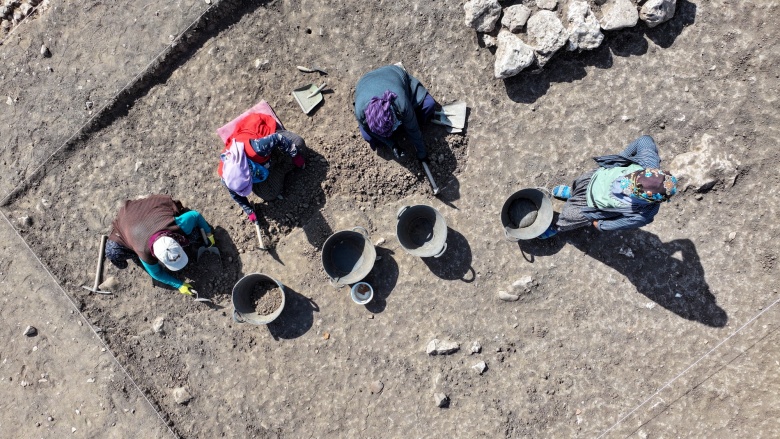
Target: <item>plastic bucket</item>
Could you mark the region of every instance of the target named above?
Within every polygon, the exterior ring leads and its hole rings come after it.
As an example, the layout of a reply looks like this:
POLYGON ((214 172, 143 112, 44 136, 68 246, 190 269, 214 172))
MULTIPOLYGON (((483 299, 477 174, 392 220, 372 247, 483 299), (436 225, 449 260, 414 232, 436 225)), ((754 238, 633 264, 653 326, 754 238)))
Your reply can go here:
POLYGON ((352 286, 350 295, 352 299, 356 304, 360 305, 364 305, 370 302, 373 298, 373 287, 369 284, 365 282, 358 282, 352 286))
POLYGON ((414 256, 423 257, 440 257, 447 248, 446 240, 448 231, 446 221, 437 209, 427 205, 415 205, 413 206, 404 206, 398 211, 397 218, 396 235, 403 249, 414 256))
POLYGON ((553 214, 552 204, 548 195, 539 188, 527 188, 516 192, 509 197, 504 204, 501 211, 501 219, 505 232, 506 238, 511 241, 527 240, 536 238, 543 233, 552 224, 553 214))
POLYGON ((356 227, 351 230, 339 231, 330 236, 323 245, 322 254, 322 262, 324 270, 335 287, 339 287, 357 282, 363 279, 372 269, 376 260, 376 251, 369 239, 367 230, 362 227, 356 227))
POLYGON ((285 295, 285 289, 282 283, 275 279, 267 275, 259 273, 252 273, 241 278, 234 286, 232 292, 232 300, 234 308, 233 317, 237 323, 251 323, 257 325, 264 325, 272 322, 280 315, 285 305, 286 300, 285 295), (261 282, 266 282, 271 284, 275 284, 273 288, 278 288, 281 292, 281 303, 275 311, 270 314, 265 315, 257 314, 255 308, 253 301, 253 292, 255 285, 261 282))

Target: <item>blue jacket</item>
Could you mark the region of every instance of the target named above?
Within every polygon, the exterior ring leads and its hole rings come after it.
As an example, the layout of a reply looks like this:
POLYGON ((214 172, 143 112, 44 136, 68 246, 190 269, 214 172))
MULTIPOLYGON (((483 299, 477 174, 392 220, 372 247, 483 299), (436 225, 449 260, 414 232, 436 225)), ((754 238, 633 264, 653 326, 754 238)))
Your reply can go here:
POLYGON ((418 152, 424 152, 425 148, 422 135, 416 116, 415 109, 421 106, 428 92, 426 88, 415 78, 407 73, 404 69, 394 65, 389 65, 367 73, 357 83, 355 93, 355 116, 361 127, 375 140, 379 141, 388 146, 393 146, 393 142, 388 138, 383 137, 371 132, 366 122, 365 109, 372 98, 381 97, 386 90, 390 90, 398 96, 393 103, 396 116, 405 130, 409 139, 413 144, 418 152))
MULTIPOLYGON (((649 204, 634 204, 618 208, 592 208, 588 207, 582 208, 583 215, 593 221, 599 221, 599 230, 627 230, 641 227, 652 222, 660 207, 660 203, 651 203, 649 204)), ((655 143, 652 137, 646 135, 634 140, 621 154, 607 155, 593 158, 601 167, 608 168, 637 164, 645 168, 660 168, 661 160, 655 143)))

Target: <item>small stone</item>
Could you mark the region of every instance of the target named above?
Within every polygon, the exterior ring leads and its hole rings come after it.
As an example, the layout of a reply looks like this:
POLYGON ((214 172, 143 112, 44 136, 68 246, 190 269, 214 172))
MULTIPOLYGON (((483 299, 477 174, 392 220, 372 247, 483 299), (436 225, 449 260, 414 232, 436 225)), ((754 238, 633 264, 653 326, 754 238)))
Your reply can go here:
POLYGON ((371 315, 368 315, 367 319, 374 319, 374 315, 373 314, 369 314, 371 315))
POLYGON ((164 316, 159 316, 153 321, 152 328, 155 333, 162 334, 165 332, 164 329, 164 316))
POLYGON ((447 407, 449 403, 449 399, 447 395, 444 393, 438 392, 434 394, 434 400, 436 404, 436 406, 442 408, 447 407))
POLYGON ((111 276, 107 278, 99 285, 98 289, 101 291, 111 291, 115 289, 118 285, 119 283, 115 276, 111 276))
POLYGON ((94 383, 95 381, 95 379, 93 378, 88 378, 86 382, 89 383, 94 383))
POLYGON ((669 20, 673 17, 676 9, 676 0, 649 0, 643 4, 639 12, 639 18, 645 22, 651 28, 669 20))
POLYGON ((386 239, 383 237, 377 240, 374 245, 376 246, 380 246, 386 242, 386 239))
POLYGON ((49 49, 46 45, 42 45, 40 49, 40 52, 43 57, 47 58, 51 56, 51 53, 49 49))
POLYGON ((517 295, 511 294, 503 290, 498 292, 498 296, 500 300, 510 302, 519 300, 519 296, 517 295))
POLYGON ((180 387, 173 390, 172 394, 173 394, 174 401, 178 404, 184 405, 191 401, 192 397, 188 391, 186 387, 180 387))
POLYGON ((475 341, 474 341, 471 346, 471 352, 472 354, 476 354, 480 353, 482 348, 479 342, 475 341))
POLYGON ((85 104, 85 108, 86 110, 90 110, 92 109, 94 104, 93 103, 92 101, 86 101, 85 104))
POLYGON ((703 199, 703 195, 701 193, 697 193, 694 197, 695 199, 700 201, 701 200, 703 199))
POLYGON ((512 292, 516 293, 520 291, 528 292, 534 284, 534 280, 532 276, 528 275, 523 277, 522 277, 513 282, 510 288, 512 292))
POLYGON ((74 427, 71 428, 72 433, 74 433, 78 430, 74 427))
POLYGON ((24 335, 30 337, 37 335, 38 331, 36 330, 38 329, 33 326, 27 326, 24 331, 23 334, 24 335))
POLYGON ((728 236, 728 240, 731 241, 733 241, 736 237, 736 232, 731 232, 728 236))
POLYGON ((430 355, 445 355, 453 353, 459 350, 459 344, 456 342, 446 341, 442 341, 438 339, 432 339, 426 347, 426 352, 430 355))
POLYGON ((487 366, 485 362, 484 361, 480 361, 472 366, 471 368, 478 372, 481 376, 487 368, 487 366))
POLYGON ((6 102, 8 106, 14 105, 14 99, 12 97, 8 96, 6 102))
POLYGON ((330 338, 330 334, 328 332, 324 332, 322 336, 323 340, 328 340, 330 338))
POLYGON ((552 10, 557 6, 558 0, 536 0, 536 3, 537 7, 541 9, 552 10))
POLYGON ((497 46, 497 42, 496 38, 488 34, 481 34, 481 37, 484 45, 488 48, 496 47, 497 46))
POLYGON ((211 5, 212 1, 213 0, 205 0, 205 2, 207 5, 211 5))
POLYGON ((369 384, 369 389, 372 395, 373 394, 379 394, 383 391, 384 385, 382 382, 377 380, 378 381, 374 381, 369 384))

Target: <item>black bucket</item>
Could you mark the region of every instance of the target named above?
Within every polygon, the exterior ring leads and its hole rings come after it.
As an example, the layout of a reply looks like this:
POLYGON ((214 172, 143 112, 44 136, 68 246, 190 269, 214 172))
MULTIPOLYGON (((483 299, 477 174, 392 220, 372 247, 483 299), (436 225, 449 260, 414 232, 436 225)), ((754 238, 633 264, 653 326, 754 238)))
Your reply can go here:
POLYGON ((396 235, 403 249, 414 256, 423 257, 440 257, 447 248, 446 240, 448 231, 446 221, 437 209, 427 205, 403 206, 398 212, 397 219, 396 235))
POLYGON ((234 285, 232 293, 232 300, 234 308, 233 318, 235 322, 242 323, 246 322, 258 325, 264 325, 272 322, 281 314, 286 302, 285 295, 285 289, 282 283, 275 279, 267 275, 259 273, 252 273, 244 276, 234 285), (282 297, 281 304, 273 313, 266 315, 257 314, 252 302, 252 295, 255 285, 261 282, 275 284, 275 287, 280 289, 282 297))
POLYGON ((501 211, 501 219, 507 240, 514 241, 534 239, 546 231, 552 222, 553 212, 551 200, 540 188, 527 188, 516 192, 509 197, 504 204, 501 211))
POLYGON ((367 230, 362 227, 356 227, 351 230, 339 231, 330 236, 323 245, 322 254, 322 263, 325 271, 334 286, 339 287, 361 281, 371 270, 376 260, 376 251, 369 239, 367 230))

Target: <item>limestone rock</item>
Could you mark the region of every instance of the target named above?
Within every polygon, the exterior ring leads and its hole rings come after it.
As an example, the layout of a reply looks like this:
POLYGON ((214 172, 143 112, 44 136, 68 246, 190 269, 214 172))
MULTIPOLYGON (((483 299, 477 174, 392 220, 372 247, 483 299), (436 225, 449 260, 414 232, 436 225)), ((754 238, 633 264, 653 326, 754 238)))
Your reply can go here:
POLYGON ((477 341, 472 342, 471 351, 472 354, 476 354, 480 353, 482 348, 479 342, 477 341))
POLYGON ((434 400, 436 404, 436 406, 442 408, 447 407, 449 403, 449 399, 447 395, 446 394, 441 392, 438 392, 434 394, 434 400))
POLYGON ((456 342, 446 341, 442 341, 438 339, 432 339, 428 344, 426 348, 426 352, 430 355, 444 355, 456 352, 459 348, 459 344, 456 342))
POLYGON ((728 145, 717 145, 712 136, 704 134, 699 145, 695 146, 691 151, 676 156, 669 165, 669 170, 678 180, 678 190, 683 191, 689 188, 702 192, 710 189, 720 181, 728 187, 733 186, 738 175, 738 167, 739 163, 735 161, 732 155, 728 153, 728 145))
POLYGON ((601 31, 601 27, 596 17, 591 10, 587 2, 580 0, 575 0, 568 4, 566 15, 568 26, 567 30, 569 34, 567 48, 569 51, 580 50, 591 50, 599 47, 603 40, 604 36, 601 31))
POLYGON ((535 57, 534 50, 513 33, 502 29, 499 33, 494 68, 494 76, 498 79, 504 79, 515 75, 525 68, 533 64, 535 57))
POLYGON ((639 14, 636 7, 631 0, 608 0, 602 7, 603 15, 600 22, 603 30, 615 30, 635 26, 639 18, 639 14))
POLYGON ((527 36, 529 39, 529 43, 535 50, 537 63, 541 68, 546 64, 556 51, 565 45, 568 39, 568 33, 555 13, 551 11, 543 10, 531 16, 527 24, 527 36))
POLYGON ((558 0, 536 0, 536 4, 538 8, 547 10, 551 10, 555 9, 558 3, 558 0))
POLYGON ((519 300, 519 296, 514 294, 512 294, 502 290, 498 292, 498 297, 503 301, 507 301, 507 302, 511 301, 515 301, 519 300))
POLYGON ((472 369, 476 371, 481 375, 484 373, 487 368, 487 366, 485 362, 484 361, 480 361, 472 366, 472 369))
POLYGON ((656 26, 671 19, 676 11, 676 0, 649 0, 643 4, 639 12, 639 18, 647 24, 651 28, 656 26))
POLYGON ((533 277, 529 275, 524 276, 512 283, 510 289, 513 294, 526 293, 530 292, 531 288, 535 286, 535 283, 533 277))
POLYGON ((464 5, 464 9, 466 13, 465 24, 479 32, 489 32, 493 31, 498 20, 501 14, 502 9, 497 0, 468 0, 464 5))
POLYGON ((49 49, 46 45, 42 45, 40 49, 40 52, 42 56, 46 58, 51 57, 51 53, 49 49))
POLYGON ((175 389, 172 392, 174 400, 177 404, 185 405, 191 401, 192 397, 188 391, 186 387, 179 387, 175 389))
POLYGON ((160 334, 164 333, 164 318, 163 316, 159 316, 153 321, 152 328, 154 332, 160 334))
POLYGON ((531 14, 531 10, 524 5, 520 4, 518 5, 513 5, 505 8, 503 12, 503 16, 501 20, 501 24, 512 32, 520 31, 527 22, 531 14))
POLYGON ((482 39, 484 46, 489 48, 492 47, 496 47, 497 45, 497 39, 491 35, 487 34, 480 34, 482 35, 482 39))
POLYGON ((383 391, 384 385, 382 382, 377 380, 370 383, 369 387, 369 391, 373 394, 379 394, 383 391))
POLYGON ((36 336, 38 332, 37 329, 33 326, 27 326, 24 331, 23 334, 24 335, 30 337, 36 336))

